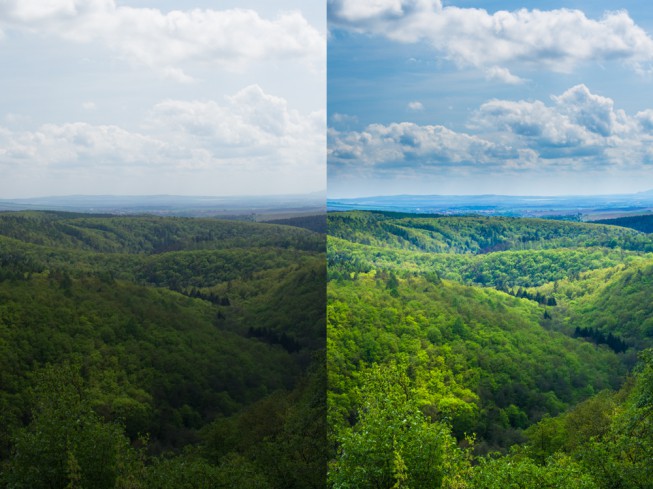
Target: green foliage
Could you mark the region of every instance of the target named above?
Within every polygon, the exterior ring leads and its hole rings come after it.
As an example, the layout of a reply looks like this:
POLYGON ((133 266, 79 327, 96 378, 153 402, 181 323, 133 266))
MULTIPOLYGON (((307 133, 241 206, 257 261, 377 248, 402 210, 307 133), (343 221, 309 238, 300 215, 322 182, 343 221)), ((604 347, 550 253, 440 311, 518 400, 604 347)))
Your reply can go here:
POLYGON ((75 367, 65 365, 59 368, 47 367, 39 373, 35 391, 35 406, 31 423, 17 432, 12 457, 7 465, 6 483, 8 488, 52 489, 61 488, 91 487, 100 489, 119 487, 119 482, 128 479, 128 471, 138 467, 137 453, 130 447, 120 425, 103 422, 92 409, 81 378, 75 367))
POLYGON ((0 234, 24 242, 56 248, 116 253, 154 254, 182 250, 247 248, 269 246, 317 251, 323 250, 323 238, 309 231, 293 227, 207 219, 141 216, 95 216, 46 211, 42 212, 0 212, 0 234))
POLYGON ((315 232, 326 234, 327 230, 327 218, 325 213, 314 215, 270 220, 265 222, 287 225, 308 229, 315 232))
POLYGON ((647 233, 653 233, 653 215, 642 215, 638 216, 627 216, 618 218, 593 221, 599 224, 603 224, 626 227, 647 233))
POLYGON ((418 217, 402 214, 355 211, 329 214, 329 235, 350 242, 387 248, 440 253, 484 253, 509 250, 584 247, 602 247, 644 251, 653 251, 653 245, 645 235, 629 229, 593 224, 537 219, 467 216, 450 216, 418 217))
POLYGON ((353 428, 344 428, 338 437, 340 444, 337 457, 330 470, 330 485, 335 488, 397 488, 410 487, 415 489, 441 487, 445 479, 456 473, 464 463, 464 458, 445 424, 428 420, 420 410, 409 379, 402 367, 391 364, 384 367, 373 366, 363 377, 359 404, 357 411, 358 421, 353 428))
POLYGON ((481 488, 517 487, 606 488, 649 488, 653 479, 652 353, 645 351, 633 378, 625 383, 627 369, 635 363, 636 352, 652 345, 653 332, 650 294, 653 271, 652 243, 650 237, 632 230, 592 224, 508 218, 421 216, 383 212, 348 212, 329 215, 327 320, 329 445, 331 462, 329 480, 331 487, 432 487, 481 488), (468 443, 466 434, 475 438, 471 463, 471 451, 443 449, 452 435, 461 444, 468 443), (446 476, 446 460, 455 460, 456 476, 446 476), (427 456, 420 460, 406 446, 420 446, 427 456), (440 470, 421 477, 436 465, 440 470), (494 449, 503 454, 484 455, 494 449))
POLYGON ((329 282, 327 322, 330 407, 333 413, 330 423, 345 424, 356 398, 355 389, 361 386, 360 372, 370 365, 403 358, 410 362, 411 374, 420 389, 419 402, 430 415, 450 420, 457 437, 462 438, 465 433, 478 433, 480 450, 505 447, 521 439, 520 430, 547 414, 556 414, 601 389, 618 386, 625 371, 614 352, 595 348, 557 332, 544 329, 540 326, 541 305, 489 289, 480 289, 447 282, 436 285, 418 277, 401 280, 397 289, 390 289, 384 280, 373 276, 362 276, 351 282, 329 282))
POLYGON ((653 476, 650 461, 653 456, 653 424, 650 419, 653 408, 651 389, 653 382, 653 355, 651 350, 645 350, 640 356, 640 362, 633 378, 618 392, 603 392, 576 406, 568 412, 555 418, 547 418, 527 430, 528 442, 520 451, 542 465, 553 457, 570 459, 592 477, 598 488, 620 487, 629 489, 651 487, 653 476))
POLYGON ((267 487, 308 488, 324 488, 326 475, 325 374, 322 360, 318 360, 309 374, 292 393, 278 392, 260 401, 231 417, 218 419, 203 429, 203 452, 205 459, 221 467, 236 454, 267 481, 267 487))
POLYGON ((324 487, 325 455, 324 376, 317 373, 324 366, 325 296, 324 236, 289 226, 203 219, 97 216, 52 212, 0 213, 0 471, 6 472, 9 487, 324 487), (68 385, 78 387, 79 399, 64 396, 50 408, 39 407, 30 392, 39 384, 35 372, 65 363, 79 366, 68 385), (222 420, 248 419, 246 437, 222 451, 220 457, 211 457, 211 428, 222 420), (146 451, 132 449, 145 434, 149 440, 146 451), (269 332, 269 337, 247 335, 256 330, 269 332))
POLYGON ((529 458, 517 456, 493 458, 488 457, 481 460, 479 465, 474 468, 468 488, 480 489, 529 488, 556 489, 596 489, 600 487, 594 481, 590 473, 586 472, 583 467, 569 457, 563 456, 550 457, 544 464, 539 464, 529 458))
POLYGON ((142 483, 144 488, 171 489, 228 489, 236 487, 247 489, 263 489, 271 487, 269 483, 252 462, 236 454, 231 455, 219 465, 212 464, 195 453, 187 453, 171 458, 158 458, 153 461, 152 465, 147 467, 142 483))
MULTIPOLYGON (((629 267, 617 269, 608 280, 598 281, 596 277, 587 277, 585 281, 594 282, 595 292, 576 299, 575 307, 572 312, 570 322, 581 328, 592 328, 606 335, 612 333, 624 339, 628 344, 641 349, 653 346, 653 304, 650 293, 653 283, 653 263, 649 261, 641 264, 634 264, 629 267)), ((561 292, 566 293, 564 287, 561 292)))
POLYGON ((464 283, 501 288, 516 287, 534 287, 571 277, 576 277, 584 272, 624 264, 640 262, 646 257, 650 260, 650 255, 645 255, 635 252, 605 248, 510 250, 485 254, 475 254, 435 253, 384 248, 352 243, 329 237, 328 244, 329 279, 350 279, 352 274, 369 272, 373 270, 391 270, 404 274, 435 274, 439 277, 464 283))

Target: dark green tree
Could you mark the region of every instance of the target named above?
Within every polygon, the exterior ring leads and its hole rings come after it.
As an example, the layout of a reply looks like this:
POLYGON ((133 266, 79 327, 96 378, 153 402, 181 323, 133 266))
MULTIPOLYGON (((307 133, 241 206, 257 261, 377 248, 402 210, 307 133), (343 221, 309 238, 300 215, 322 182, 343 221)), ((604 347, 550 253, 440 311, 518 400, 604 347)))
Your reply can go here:
POLYGON ((141 468, 137 452, 131 448, 121 425, 103 422, 92 409, 85 394, 84 383, 76 367, 67 364, 62 366, 48 366, 39 373, 36 386, 32 422, 26 427, 16 434, 13 456, 7 465, 6 486, 13 489, 52 489, 137 487, 138 473, 141 468))

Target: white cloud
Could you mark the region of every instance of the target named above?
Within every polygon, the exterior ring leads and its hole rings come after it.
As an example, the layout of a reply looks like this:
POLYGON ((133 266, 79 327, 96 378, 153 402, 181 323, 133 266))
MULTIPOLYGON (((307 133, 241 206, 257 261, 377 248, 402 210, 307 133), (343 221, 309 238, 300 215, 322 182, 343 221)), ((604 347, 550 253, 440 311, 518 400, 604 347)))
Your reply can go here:
POLYGON ((82 104, 82 108, 86 110, 95 110, 97 107, 95 103, 91 101, 87 101, 82 104))
POLYGON ((355 116, 347 114, 337 113, 333 113, 330 118, 332 122, 338 124, 343 123, 354 123, 358 122, 358 118, 355 116))
POLYGON ((193 61, 213 63, 230 70, 239 70, 251 63, 269 59, 300 59, 314 67, 322 67, 326 53, 326 41, 323 35, 298 12, 285 12, 272 19, 262 18, 256 11, 244 9, 171 11, 165 14, 154 8, 135 8, 118 5, 115 0, 6 0, 0 3, 0 29, 18 29, 62 38, 77 42, 100 42, 130 61, 145 65, 172 79, 185 82, 193 79, 179 67, 182 62, 193 61))
POLYGON ((139 133, 131 133, 119 127, 110 125, 93 125, 77 122, 58 125, 46 123, 34 131, 21 131, 17 132, 4 128, 0 136, 0 163, 9 169, 19 162, 22 166, 44 167, 49 165, 65 167, 79 166, 104 166, 142 164, 151 161, 162 162, 161 153, 166 143, 139 133))
POLYGON ((525 82, 526 80, 517 76, 513 75, 507 68, 503 68, 498 66, 493 66, 485 70, 485 75, 488 80, 494 80, 508 84, 520 84, 525 82))
POLYGON ((330 171, 337 172, 365 168, 371 172, 393 172, 398 175, 417 169, 436 169, 443 172, 459 171, 492 175, 529 169, 541 172, 562 171, 576 172, 617 169, 624 172, 642 171, 653 163, 653 110, 641 111, 632 117, 615 107, 612 99, 592 93, 585 85, 577 85, 557 96, 552 96, 549 104, 542 101, 516 101, 493 99, 481 105, 469 122, 470 133, 455 132, 443 126, 407 123, 371 124, 362 131, 340 132, 332 129, 329 133, 329 159, 330 171))
POLYGON ((418 101, 410 101, 407 106, 409 110, 416 111, 420 111, 424 110, 424 107, 422 103, 418 101))
POLYGON ((623 147, 627 144, 639 146, 644 135, 639 133, 637 119, 627 116, 623 110, 615 110, 612 99, 591 93, 587 87, 581 84, 571 88, 560 95, 552 97, 553 105, 548 105, 541 101, 518 101, 492 100, 482 105, 473 117, 470 127, 485 132, 491 132, 508 144, 531 147, 543 155, 553 158, 564 156, 585 156, 605 154, 608 149, 616 147, 623 147))
POLYGON ((365 1, 359 1, 339 2, 340 8, 338 12, 339 16, 346 19, 351 22, 366 20, 375 17, 398 16, 403 13, 402 0, 367 0, 365 1))
POLYGON ((173 174, 177 172, 197 171, 195 179, 217 180, 216 173, 224 175, 250 170, 249 178, 254 181, 271 172, 287 176, 300 171, 312 184, 321 179, 324 163, 325 141, 325 116, 324 111, 304 114, 290 108, 284 99, 267 94, 255 84, 225 98, 224 103, 209 101, 166 100, 156 105, 136 132, 113 125, 95 125, 79 122, 60 124, 44 124, 34 130, 23 131, 0 127, 0 166, 6 182, 14 176, 53 174, 73 170, 80 175, 88 175, 100 182, 105 175, 126 175, 135 168, 154 176, 163 171, 173 174))
POLYGON ((646 109, 648 110, 641 111, 636 114, 635 118, 638 122, 643 130, 647 132, 653 132, 653 109, 646 109))
POLYGON ((441 55, 462 66, 472 66, 483 70, 488 77, 510 83, 518 83, 521 79, 508 71, 505 65, 510 64, 527 67, 543 68, 558 72, 570 72, 580 63, 619 60, 631 64, 637 71, 645 71, 653 59, 653 41, 643 29, 636 25, 626 11, 607 12, 599 19, 590 19, 581 10, 561 9, 547 11, 522 9, 512 12, 500 11, 490 14, 486 10, 442 5, 439 0, 328 0, 328 11, 331 28, 341 28, 384 36, 395 41, 404 43, 427 42, 441 55))
POLYGON ((329 165, 342 166, 353 166, 383 167, 401 170, 408 168, 437 169, 486 163, 492 164, 499 158, 515 158, 519 155, 510 148, 473 135, 458 133, 438 125, 421 126, 413 123, 404 122, 386 125, 372 124, 366 127, 364 131, 343 133, 334 130, 330 130, 328 150, 329 165))
POLYGON ((624 111, 615 111, 613 100, 599 95, 592 94, 586 86, 582 84, 569 89, 561 95, 552 97, 561 113, 566 114, 572 122, 586 128, 590 131, 605 137, 628 130, 629 123, 624 111))
POLYGON ((485 103, 478 110, 473 119, 470 127, 492 135, 508 143, 518 140, 527 141, 540 147, 555 148, 576 148, 593 146, 598 143, 599 137, 587 129, 572 122, 568 116, 540 101, 512 101, 495 99, 485 103))

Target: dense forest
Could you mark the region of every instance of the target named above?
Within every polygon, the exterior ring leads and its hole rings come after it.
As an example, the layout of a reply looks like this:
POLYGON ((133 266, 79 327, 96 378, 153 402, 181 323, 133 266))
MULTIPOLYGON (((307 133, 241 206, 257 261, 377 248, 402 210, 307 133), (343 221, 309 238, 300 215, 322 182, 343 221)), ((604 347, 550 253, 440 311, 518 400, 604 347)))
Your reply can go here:
POLYGON ((602 224, 606 224, 630 228, 646 233, 653 233, 653 215, 648 214, 644 215, 628 216, 623 217, 599 220, 593 221, 602 224))
POLYGON ((184 218, 127 217, 49 212, 0 212, 0 486, 10 488, 316 488, 325 486, 325 249, 325 234, 285 225, 184 218))
POLYGON ((653 239, 636 230, 607 225, 535 219, 467 216, 436 216, 354 211, 329 214, 327 309, 327 336, 329 488, 493 488, 516 487, 583 488, 653 488, 653 301, 653 239))

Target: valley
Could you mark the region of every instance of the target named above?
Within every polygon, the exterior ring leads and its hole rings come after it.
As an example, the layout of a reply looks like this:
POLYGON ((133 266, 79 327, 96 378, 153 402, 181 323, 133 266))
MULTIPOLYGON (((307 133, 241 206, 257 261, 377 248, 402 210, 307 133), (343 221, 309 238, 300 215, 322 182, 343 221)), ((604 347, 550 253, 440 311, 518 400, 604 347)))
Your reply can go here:
POLYGON ((50 211, 0 212, 0 480, 6 487, 160 487, 324 487, 324 339, 325 247, 323 234, 285 225, 177 217, 99 215, 50 211))
POLYGON ((652 479, 649 464, 653 442, 650 394, 653 307, 650 300, 653 275, 653 242, 649 235, 627 227, 529 218, 477 216, 440 216, 380 211, 330 212, 328 245, 327 348, 330 487, 434 487, 463 488, 536 487, 648 487, 652 479))

